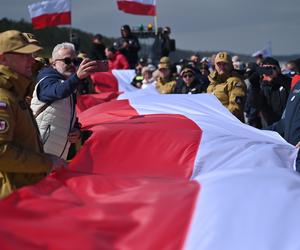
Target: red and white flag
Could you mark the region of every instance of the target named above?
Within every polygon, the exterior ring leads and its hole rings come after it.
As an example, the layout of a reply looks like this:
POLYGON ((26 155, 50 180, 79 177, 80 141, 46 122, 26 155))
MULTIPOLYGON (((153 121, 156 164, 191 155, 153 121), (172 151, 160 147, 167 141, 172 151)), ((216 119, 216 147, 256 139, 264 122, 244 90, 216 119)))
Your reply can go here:
POLYGON ((152 16, 156 16, 156 0, 117 0, 118 9, 126 13, 138 15, 145 15, 152 16))
POLYGON ((300 230, 298 225, 300 204, 300 177, 293 170, 297 151, 294 146, 287 143, 276 133, 258 130, 242 123, 224 108, 215 96, 208 94, 186 95, 145 95, 137 96, 138 91, 121 95, 119 100, 115 100, 105 103, 98 101, 96 94, 91 97, 89 104, 96 105, 79 114, 83 129, 89 129, 93 133, 66 169, 52 174, 36 185, 20 189, 4 200, 0 201, 0 243, 1 249, 51 249, 129 249, 214 250, 218 249, 227 250, 237 249, 250 250, 256 249, 289 250, 300 249, 300 230))
POLYGON ((55 26, 60 25, 71 24, 71 4, 70 0, 47 0, 49 1, 44 1, 36 3, 34 3, 28 6, 29 11, 31 19, 32 19, 32 24, 34 29, 41 29, 50 26, 55 26))

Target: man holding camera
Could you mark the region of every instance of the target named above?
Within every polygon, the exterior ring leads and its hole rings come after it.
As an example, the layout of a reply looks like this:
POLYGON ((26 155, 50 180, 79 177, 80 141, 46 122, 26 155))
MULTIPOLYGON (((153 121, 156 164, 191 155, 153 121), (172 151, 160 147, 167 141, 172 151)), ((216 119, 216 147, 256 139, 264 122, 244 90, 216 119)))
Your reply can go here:
POLYGON ((80 83, 91 74, 100 70, 105 70, 100 66, 98 61, 92 61, 87 58, 83 59, 79 65, 74 45, 70 43, 63 43, 55 46, 52 53, 51 67, 43 68, 39 73, 37 77, 37 82, 31 103, 31 107, 37 121, 44 147, 45 152, 53 154, 67 160, 68 151, 71 143, 77 142, 80 138, 80 132, 78 123, 76 121, 76 112, 75 108, 76 100, 76 90, 80 83))
POLYGON ((267 127, 280 119, 285 108, 290 90, 291 78, 284 75, 281 72, 280 66, 277 60, 271 57, 267 57, 262 61, 262 65, 257 70, 249 79, 250 84, 249 93, 248 99, 251 106, 259 111, 262 119, 262 124, 263 128, 267 127))

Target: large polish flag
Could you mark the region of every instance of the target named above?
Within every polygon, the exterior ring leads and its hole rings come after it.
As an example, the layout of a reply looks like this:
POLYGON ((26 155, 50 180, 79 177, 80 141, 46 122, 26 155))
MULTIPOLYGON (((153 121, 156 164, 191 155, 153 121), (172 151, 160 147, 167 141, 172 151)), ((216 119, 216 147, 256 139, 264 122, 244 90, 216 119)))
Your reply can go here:
POLYGON ((97 101, 97 95, 93 95, 89 101, 90 107, 80 113, 79 118, 84 130, 89 130, 93 133, 66 169, 53 173, 36 185, 20 189, 0 202, 0 249, 137 249, 150 250, 154 249, 223 250, 241 249, 246 250, 289 250, 300 249, 300 230, 298 225, 300 204, 300 176, 293 170, 297 153, 295 147, 287 143, 277 133, 258 130, 242 123, 228 112, 214 96, 209 94, 183 95, 171 95, 145 94, 141 91, 140 97, 136 92, 122 94, 116 99, 107 102, 97 101))
POLYGON ((118 9, 126 13, 138 15, 145 15, 152 16, 156 16, 156 0, 117 0, 117 3, 118 9))
POLYGON ((31 4, 28 7, 31 19, 32 19, 32 24, 34 29, 41 29, 50 26, 55 26, 60 25, 71 24, 71 4, 70 0, 47 0, 49 1, 44 1, 31 4))

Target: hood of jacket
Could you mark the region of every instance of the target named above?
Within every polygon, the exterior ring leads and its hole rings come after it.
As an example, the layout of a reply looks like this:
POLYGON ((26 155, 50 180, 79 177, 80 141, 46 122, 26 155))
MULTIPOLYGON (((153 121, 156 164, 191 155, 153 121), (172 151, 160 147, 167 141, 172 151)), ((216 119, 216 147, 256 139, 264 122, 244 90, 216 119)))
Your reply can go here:
POLYGON ((54 78, 57 79, 64 79, 66 78, 55 69, 51 67, 44 67, 46 68, 42 68, 39 72, 37 78, 37 82, 41 80, 43 78, 47 76, 48 77, 54 78))
POLYGON ((22 99, 24 99, 29 93, 31 89, 31 85, 34 84, 32 80, 17 73, 12 71, 9 67, 2 65, 0 65, 0 88, 1 88, 14 92, 15 95, 22 99))

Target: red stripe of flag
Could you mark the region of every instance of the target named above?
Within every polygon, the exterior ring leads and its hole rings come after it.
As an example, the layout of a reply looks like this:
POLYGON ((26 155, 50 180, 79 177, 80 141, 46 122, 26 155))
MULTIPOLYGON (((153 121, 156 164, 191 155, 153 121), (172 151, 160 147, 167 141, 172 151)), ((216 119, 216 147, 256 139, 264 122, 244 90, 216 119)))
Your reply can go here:
POLYGON ((122 12, 138 15, 144 15, 155 16, 156 14, 156 9, 155 5, 150 5, 134 2, 122 1, 118 1, 117 3, 119 10, 124 11, 122 12))
POLYGON ((76 157, 71 163, 70 167, 75 165, 77 171, 84 171, 89 170, 89 172, 105 174, 117 174, 136 176, 163 176, 189 179, 192 174, 195 160, 202 134, 202 130, 191 120, 181 115, 170 114, 140 115, 129 104, 128 100, 114 101, 96 106, 87 110, 79 115, 79 119, 84 129, 89 129, 93 131, 93 135, 85 144, 76 157), (112 157, 114 155, 119 157, 112 157))
POLYGON ((92 82, 94 85, 95 90, 97 93, 110 92, 117 92, 119 91, 118 86, 118 82, 114 75, 110 72, 97 72, 93 74, 92 73, 91 78, 92 82))
POLYGON ((24 249, 36 250, 43 249, 59 249, 63 250, 76 249, 92 250, 99 249, 140 249, 144 250, 163 249, 182 249, 194 211, 195 203, 198 196, 200 186, 197 182, 178 179, 142 177, 137 178, 117 176, 117 172, 112 176, 95 175, 84 173, 75 173, 67 169, 49 177, 34 186, 22 188, 4 200, 0 201, 0 242, 1 250, 24 249))
POLYGON ((60 13, 56 13, 46 14, 32 18, 32 24, 34 29, 41 29, 50 26, 55 26, 60 25, 71 24, 71 12, 64 12, 60 13))

